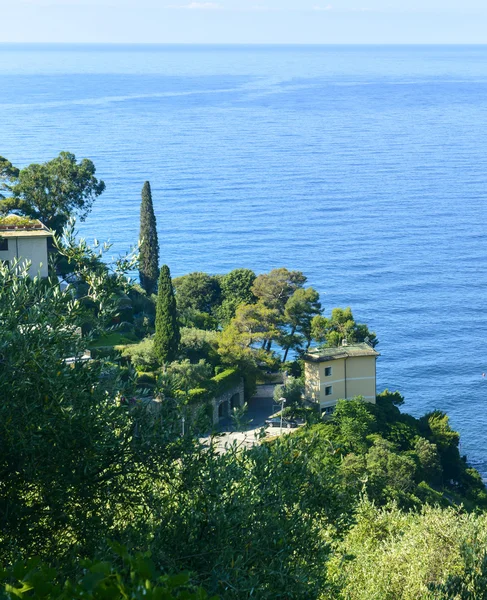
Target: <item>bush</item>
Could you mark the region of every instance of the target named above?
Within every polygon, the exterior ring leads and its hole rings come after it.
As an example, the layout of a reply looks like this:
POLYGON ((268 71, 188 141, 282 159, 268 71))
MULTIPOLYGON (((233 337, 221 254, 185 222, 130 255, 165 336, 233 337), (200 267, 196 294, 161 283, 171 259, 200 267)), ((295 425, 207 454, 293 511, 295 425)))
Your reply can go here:
POLYGON ((197 362, 202 359, 213 365, 217 365, 220 359, 216 349, 217 331, 209 331, 192 327, 183 327, 181 330, 181 338, 179 352, 182 359, 186 358, 193 362, 197 362))
POLYGON ((137 315, 141 314, 149 316, 153 322, 155 315, 155 302, 156 296, 152 295, 148 297, 143 289, 136 283, 131 289, 128 294, 132 302, 132 306, 134 314, 137 315))
POLYGON ((117 328, 118 332, 126 334, 126 333, 133 334, 134 332, 134 325, 130 322, 126 321, 122 321, 118 327, 117 328))
POLYGON ((94 359, 105 359, 116 360, 121 357, 121 351, 116 348, 117 347, 111 346, 102 346, 98 347, 90 348, 91 357, 94 359))
POLYGON ((242 377, 239 371, 233 368, 229 368, 219 373, 212 378, 212 380, 216 385, 216 395, 220 395, 240 384, 242 377))
POLYGON ((119 376, 121 381, 125 383, 129 380, 130 374, 130 370, 129 368, 125 366, 121 366, 119 372, 119 376))
POLYGON ((148 554, 138 554, 134 557, 130 556, 124 548, 120 547, 119 552, 123 561, 123 567, 117 566, 108 561, 86 561, 83 566, 83 574, 75 578, 67 579, 35 558, 18 562, 12 567, 4 570, 0 569, 0 586, 4 588, 4 592, 0 591, 0 599, 16 600, 24 595, 35 600, 95 600, 124 598, 130 600, 141 598, 171 600, 175 599, 196 600, 217 600, 215 596, 210 599, 203 589, 192 585, 189 574, 183 573, 176 575, 160 575, 148 554))
POLYGON ((202 402, 209 401, 213 399, 214 395, 210 389, 206 388, 196 388, 188 391, 188 399, 190 403, 197 403, 202 402))
POLYGON ((289 406, 284 409, 283 414, 283 418, 298 419, 303 419, 306 424, 315 424, 321 422, 321 417, 320 410, 318 406, 314 407, 294 406, 289 406))
POLYGON ((138 374, 137 381, 137 385, 139 386, 143 385, 148 386, 152 386, 154 387, 157 383, 157 379, 156 375, 152 373, 143 372, 138 374))
POLYGON ((147 337, 139 343, 126 347, 123 351, 122 356, 129 358, 134 367, 137 369, 141 368, 143 370, 148 371, 156 369, 159 365, 154 350, 154 343, 153 338, 147 337))
POLYGON ((302 398, 304 391, 304 385, 302 380, 293 377, 289 377, 284 385, 277 385, 274 390, 274 399, 277 403, 281 397, 286 398, 286 404, 289 406, 298 406, 302 404, 302 398))
POLYGON ((287 372, 287 375, 296 378, 301 378, 303 374, 304 368, 304 361, 300 360, 296 360, 294 361, 289 361, 282 363, 279 369, 282 372, 287 372))

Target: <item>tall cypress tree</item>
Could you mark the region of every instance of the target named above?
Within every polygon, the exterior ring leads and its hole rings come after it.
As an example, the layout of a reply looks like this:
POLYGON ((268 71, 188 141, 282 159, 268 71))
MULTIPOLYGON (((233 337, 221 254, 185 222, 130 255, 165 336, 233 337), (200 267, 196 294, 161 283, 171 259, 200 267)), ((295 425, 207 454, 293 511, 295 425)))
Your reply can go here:
POLYGON ((180 340, 180 334, 179 325, 177 319, 176 302, 169 269, 168 265, 163 265, 160 271, 156 309, 154 348, 156 356, 161 363, 171 362, 176 359, 180 340))
POLYGON ((140 237, 141 243, 139 253, 139 273, 141 285, 145 290, 148 295, 155 293, 159 269, 159 248, 155 216, 153 206, 150 183, 146 181, 143 186, 142 191, 142 197, 140 215, 140 237))

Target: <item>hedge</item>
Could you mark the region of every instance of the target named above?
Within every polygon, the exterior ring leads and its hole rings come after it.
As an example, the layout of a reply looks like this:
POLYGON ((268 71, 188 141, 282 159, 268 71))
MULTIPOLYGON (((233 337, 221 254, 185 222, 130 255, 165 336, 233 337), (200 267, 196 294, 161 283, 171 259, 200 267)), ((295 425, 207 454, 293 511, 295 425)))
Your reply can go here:
POLYGON ((155 386, 156 382, 157 384, 157 376, 151 373, 143 372, 138 374, 137 383, 137 385, 143 385, 141 384, 155 386))
POLYGON ((121 353, 116 347, 112 346, 99 346, 90 348, 90 351, 92 359, 109 359, 116 360, 121 358, 121 353))
POLYGON ((216 383, 216 395, 218 396, 230 390, 234 387, 240 384, 242 377, 238 369, 233 368, 229 368, 224 371, 216 375, 211 380, 216 383))
POLYGON ((205 387, 201 387, 189 390, 188 394, 190 402, 195 403, 206 401, 210 401, 230 390, 234 387, 240 384, 242 377, 239 371, 233 368, 229 368, 207 381, 205 387))
POLYGON ((196 403, 205 401, 209 401, 213 399, 214 395, 208 388, 197 388, 189 390, 188 395, 190 403, 196 403))

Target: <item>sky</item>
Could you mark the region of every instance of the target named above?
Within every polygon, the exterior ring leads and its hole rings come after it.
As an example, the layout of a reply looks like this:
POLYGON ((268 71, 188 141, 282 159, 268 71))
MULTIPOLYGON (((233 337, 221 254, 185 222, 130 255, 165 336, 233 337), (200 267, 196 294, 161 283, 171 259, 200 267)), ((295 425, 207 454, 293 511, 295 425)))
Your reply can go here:
POLYGON ((487 43, 487 0, 134 0, 0 0, 0 42, 95 43, 206 43, 309 44, 368 44, 409 43, 472 44, 487 43))

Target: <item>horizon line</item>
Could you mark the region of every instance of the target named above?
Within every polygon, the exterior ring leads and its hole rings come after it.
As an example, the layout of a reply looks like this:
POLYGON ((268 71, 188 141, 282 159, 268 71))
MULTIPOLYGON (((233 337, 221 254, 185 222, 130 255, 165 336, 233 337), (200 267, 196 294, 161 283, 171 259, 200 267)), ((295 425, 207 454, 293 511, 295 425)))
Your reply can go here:
POLYGON ((253 46, 257 47, 268 46, 295 46, 308 47, 331 46, 438 46, 487 46, 487 42, 468 43, 464 42, 403 42, 399 43, 391 42, 332 42, 328 43, 324 42, 316 43, 294 42, 136 42, 88 41, 75 42, 59 41, 54 42, 38 41, 12 41, 8 42, 0 41, 0 46, 26 46, 30 45, 41 46, 206 46, 210 47, 215 46, 231 46, 235 47, 244 46, 253 46))

